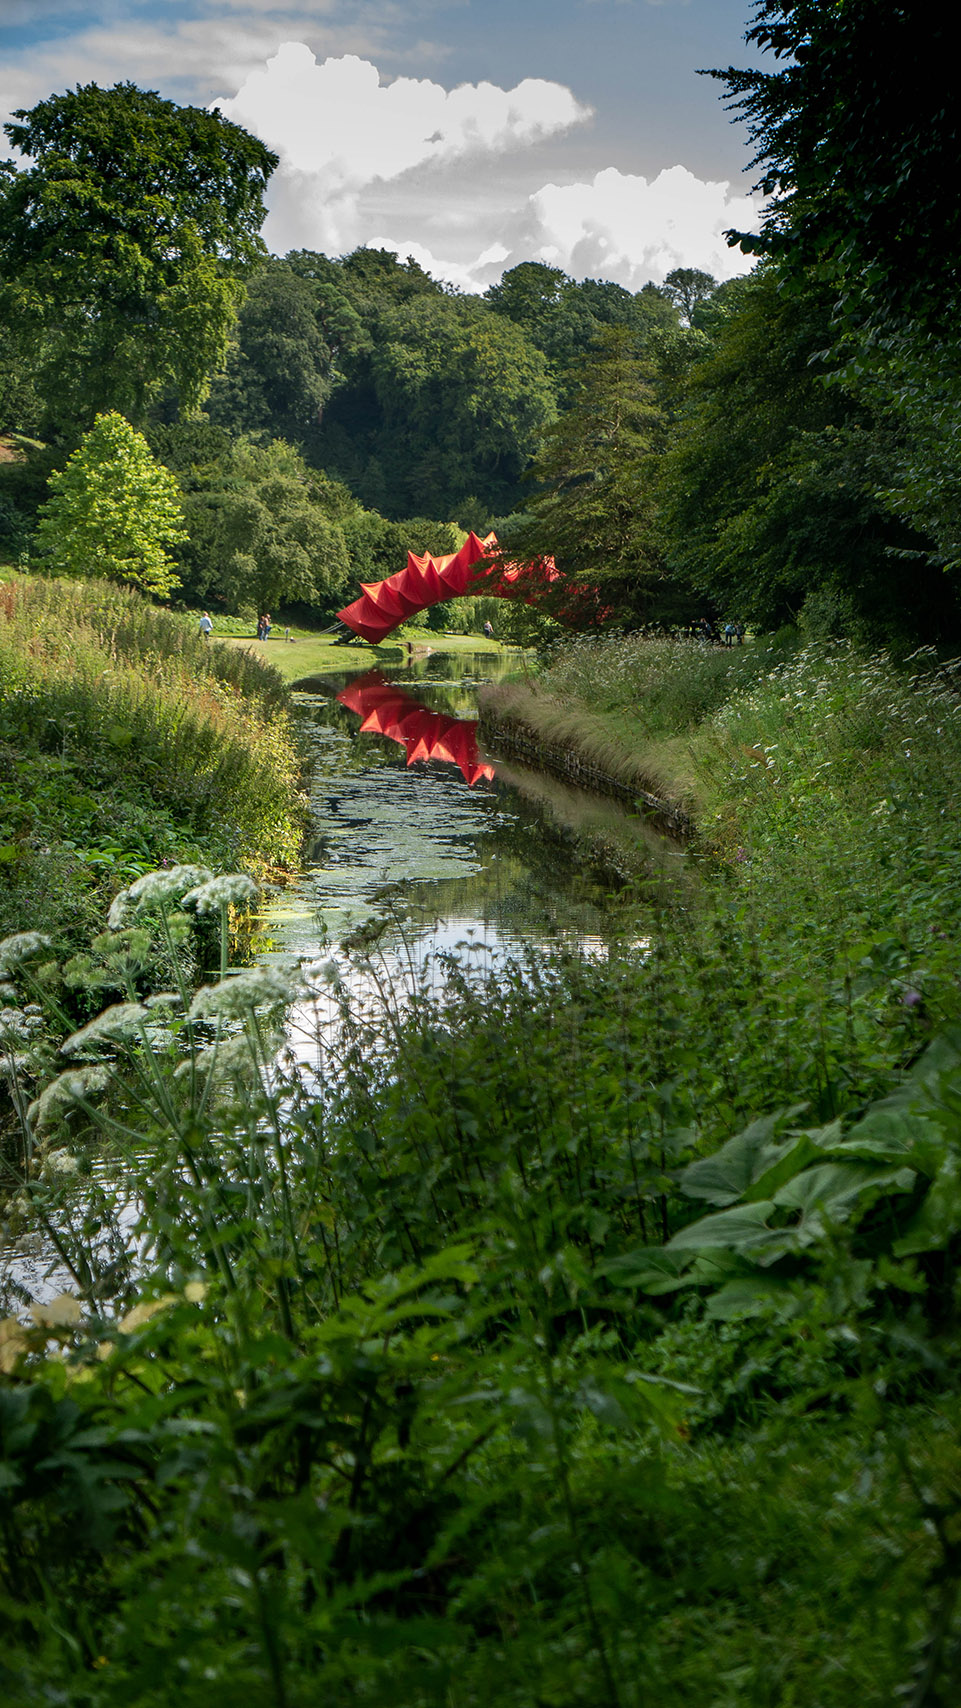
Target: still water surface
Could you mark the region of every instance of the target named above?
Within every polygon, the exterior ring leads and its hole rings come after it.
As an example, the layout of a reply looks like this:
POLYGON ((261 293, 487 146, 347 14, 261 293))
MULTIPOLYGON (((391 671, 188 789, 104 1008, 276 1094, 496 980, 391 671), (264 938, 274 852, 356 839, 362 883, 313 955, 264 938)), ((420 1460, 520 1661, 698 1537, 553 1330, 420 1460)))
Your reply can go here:
POLYGON ((532 947, 576 946, 598 954, 624 930, 630 876, 653 861, 677 863, 682 859, 621 806, 532 772, 477 748, 477 688, 505 663, 498 655, 435 652, 406 665, 313 678, 297 693, 297 709, 314 758, 311 786, 312 835, 305 869, 298 882, 273 898, 261 919, 263 956, 313 956, 386 913, 396 921, 417 961, 466 943, 495 960, 532 947))
MULTIPOLYGON (((401 1006, 408 980, 443 981, 445 960, 452 953, 480 977, 529 952, 566 948, 602 957, 618 942, 645 942, 646 879, 671 880, 683 869, 684 857, 622 807, 518 766, 477 747, 477 689, 506 663, 499 655, 436 652, 369 672, 345 671, 299 685, 297 710, 311 754, 311 832, 304 869, 297 881, 272 895, 258 921, 252 947, 258 959, 288 963, 332 958, 360 1001, 370 994, 363 965, 342 949, 345 939, 377 931, 377 983, 387 981, 401 1006)), ((35 1228, 0 1250, 0 1287, 7 1309, 73 1287, 41 1229, 35 1228)), ((308 1072, 317 1069, 325 1020, 322 999, 291 1012, 287 1043, 308 1072)), ((92 1175, 116 1193, 115 1214, 120 1227, 134 1228, 139 1208, 108 1149, 93 1160, 92 1175)), ((84 1192, 80 1182, 76 1210, 82 1212, 84 1192)))

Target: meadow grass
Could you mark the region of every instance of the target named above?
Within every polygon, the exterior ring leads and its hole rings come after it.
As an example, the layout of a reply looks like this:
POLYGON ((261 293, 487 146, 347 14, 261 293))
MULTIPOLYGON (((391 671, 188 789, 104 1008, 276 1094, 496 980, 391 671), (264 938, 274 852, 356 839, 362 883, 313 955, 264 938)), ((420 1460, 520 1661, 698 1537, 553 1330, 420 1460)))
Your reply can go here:
POLYGON ((4 820, 0 838, 0 911, 5 927, 79 923, 96 894, 165 858, 202 856, 220 865, 282 868, 296 862, 302 833, 303 803, 298 790, 299 761, 282 678, 250 653, 209 645, 138 595, 104 582, 82 583, 16 577, 0 589, 0 737, 5 755, 4 820))
POLYGON ((275 627, 268 641, 258 642, 255 635, 229 635, 218 643, 230 650, 245 650, 267 663, 288 683, 316 675, 347 672, 396 665, 404 660, 408 641, 419 658, 429 651, 465 654, 486 654, 498 659, 508 649, 479 635, 447 635, 426 630, 400 628, 379 648, 357 641, 339 647, 328 634, 292 626, 290 643, 285 642, 283 626, 275 627))

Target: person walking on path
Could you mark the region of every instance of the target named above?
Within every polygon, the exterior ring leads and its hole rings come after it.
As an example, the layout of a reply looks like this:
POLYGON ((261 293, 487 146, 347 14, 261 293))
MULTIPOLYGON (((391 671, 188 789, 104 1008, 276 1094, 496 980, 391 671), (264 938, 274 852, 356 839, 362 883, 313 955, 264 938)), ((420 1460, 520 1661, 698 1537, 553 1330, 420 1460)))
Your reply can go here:
POLYGON ((209 638, 213 626, 209 613, 205 611, 200 619, 199 628, 199 635, 206 640, 209 638))

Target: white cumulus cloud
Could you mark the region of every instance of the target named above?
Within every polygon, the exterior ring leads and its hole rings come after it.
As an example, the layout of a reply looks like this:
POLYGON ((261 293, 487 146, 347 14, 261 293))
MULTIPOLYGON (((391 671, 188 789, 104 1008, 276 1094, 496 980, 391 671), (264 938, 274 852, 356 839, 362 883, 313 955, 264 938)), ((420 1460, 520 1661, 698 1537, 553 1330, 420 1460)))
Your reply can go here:
POLYGON ((319 62, 306 43, 287 42, 262 66, 248 75, 236 95, 215 102, 225 116, 251 130, 278 153, 282 165, 271 196, 273 218, 264 235, 275 248, 290 241, 294 226, 306 224, 312 228, 311 245, 321 247, 361 241, 358 200, 368 185, 393 181, 419 167, 441 167, 454 161, 520 150, 586 120, 591 114, 564 85, 528 78, 509 91, 486 82, 447 90, 431 80, 400 77, 383 84, 375 64, 352 54, 319 62))
POLYGON ((364 243, 414 256, 434 274, 470 291, 482 291, 506 269, 530 258, 548 261, 576 277, 610 278, 634 290, 680 266, 697 266, 723 279, 746 269, 746 261, 722 239, 725 228, 757 225, 757 203, 724 181, 703 181, 680 164, 649 179, 608 166, 586 181, 545 183, 535 173, 551 169, 544 145, 592 116, 565 85, 527 78, 510 91, 488 83, 446 89, 435 81, 402 76, 385 83, 374 63, 353 53, 320 61, 305 43, 290 41, 244 77, 236 95, 216 102, 223 114, 254 132, 279 154, 281 165, 270 187, 266 240, 276 252, 305 246, 338 255, 364 243))
POLYGON ((536 258, 562 267, 576 277, 605 277, 637 291, 649 279, 659 283, 675 267, 698 267, 721 279, 746 271, 749 264, 741 252, 728 247, 722 234, 727 228, 750 229, 757 226, 759 205, 755 197, 733 194, 730 183, 703 181, 679 164, 649 180, 610 167, 598 172, 592 181, 565 185, 547 184, 531 197, 536 258))

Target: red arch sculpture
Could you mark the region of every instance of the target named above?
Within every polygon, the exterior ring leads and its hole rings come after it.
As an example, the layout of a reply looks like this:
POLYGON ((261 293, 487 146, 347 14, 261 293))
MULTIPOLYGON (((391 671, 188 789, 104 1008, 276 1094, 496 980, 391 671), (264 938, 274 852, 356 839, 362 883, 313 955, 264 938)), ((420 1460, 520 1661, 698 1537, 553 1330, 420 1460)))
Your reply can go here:
POLYGON ((379 582, 361 583, 362 596, 337 613, 338 618, 358 635, 376 646, 409 617, 434 605, 471 592, 494 597, 518 597, 531 601, 559 576, 553 558, 544 558, 530 565, 493 564, 489 561, 497 549, 497 537, 492 533, 482 540, 473 531, 455 554, 435 557, 428 553, 418 556, 409 552, 406 568, 379 582))
POLYGON ((406 747, 408 765, 432 760, 452 763, 458 766, 470 787, 482 778, 492 780, 495 774, 494 766, 480 760, 477 745, 477 720, 459 719, 429 710, 402 690, 388 683, 378 670, 362 674, 337 696, 338 701, 362 719, 361 728, 365 733, 377 733, 406 747))

